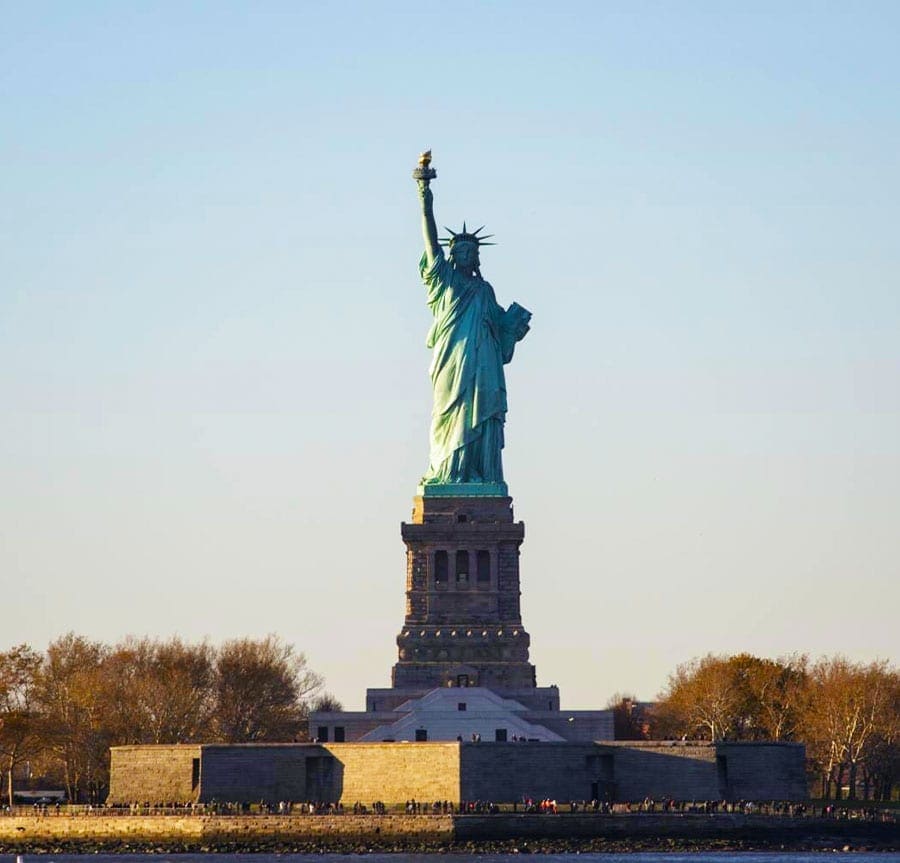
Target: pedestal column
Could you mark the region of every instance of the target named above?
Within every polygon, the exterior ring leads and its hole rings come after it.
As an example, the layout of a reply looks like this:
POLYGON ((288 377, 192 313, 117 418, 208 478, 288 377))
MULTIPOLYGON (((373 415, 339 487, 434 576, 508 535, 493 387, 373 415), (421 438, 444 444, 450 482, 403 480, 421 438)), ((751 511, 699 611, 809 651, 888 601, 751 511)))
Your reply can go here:
POLYGON ((535 670, 528 660, 530 638, 522 626, 520 608, 519 548, 524 538, 524 523, 514 521, 511 498, 498 496, 476 497, 430 496, 426 494, 415 498, 412 522, 401 524, 401 535, 407 547, 406 617, 398 639, 399 659, 392 670, 393 687, 404 689, 428 689, 450 685, 481 686, 497 689, 526 689, 535 687, 535 670))

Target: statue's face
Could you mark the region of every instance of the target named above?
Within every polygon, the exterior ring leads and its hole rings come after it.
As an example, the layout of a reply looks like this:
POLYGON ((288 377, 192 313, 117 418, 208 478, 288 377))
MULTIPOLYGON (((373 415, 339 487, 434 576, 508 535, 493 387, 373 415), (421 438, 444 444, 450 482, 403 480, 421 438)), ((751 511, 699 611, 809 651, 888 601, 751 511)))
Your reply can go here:
POLYGON ((454 264, 465 271, 469 272, 478 267, 480 263, 479 258, 478 246, 470 242, 459 242, 454 244, 450 252, 451 258, 454 264))

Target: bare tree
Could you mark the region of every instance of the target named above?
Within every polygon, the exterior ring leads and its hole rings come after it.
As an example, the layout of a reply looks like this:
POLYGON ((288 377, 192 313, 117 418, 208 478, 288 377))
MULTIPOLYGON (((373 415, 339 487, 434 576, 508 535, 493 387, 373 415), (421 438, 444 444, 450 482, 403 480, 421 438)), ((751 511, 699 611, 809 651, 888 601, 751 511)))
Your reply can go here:
POLYGON ((0 654, 0 755, 6 776, 8 801, 11 806, 14 801, 14 774, 17 767, 35 756, 43 747, 41 717, 37 707, 36 682, 42 660, 40 654, 24 644, 0 654))
MULTIPOLYGON (((64 783, 70 800, 101 800, 108 781, 110 745, 212 741, 294 740, 303 737, 310 700, 321 689, 322 678, 307 667, 305 657, 273 635, 261 640, 237 639, 214 649, 209 643, 189 644, 177 639, 128 638, 112 647, 70 633, 51 643, 43 656, 24 644, 0 654, 0 768, 8 799, 13 800, 15 773, 26 761, 57 776, 64 783)), ((340 703, 327 692, 315 702, 318 709, 341 710, 340 703)))
POLYGON ((894 704, 897 696, 897 672, 884 661, 878 661, 865 665, 852 662, 841 656, 822 659, 815 663, 810 672, 810 695, 803 723, 803 731, 810 755, 820 772, 824 797, 829 797, 833 785, 837 799, 846 778, 849 797, 855 800, 859 773, 877 750, 876 745, 880 739, 897 739, 897 716, 894 704))
POLYGON ((309 712, 339 712, 343 710, 343 705, 331 692, 324 692, 313 699, 309 707, 309 712))
POLYGON ((774 660, 758 660, 747 671, 745 682, 751 696, 754 707, 754 723, 761 739, 790 740, 796 736, 806 705, 809 690, 808 681, 808 656, 796 654, 774 660))
POLYGON ((111 742, 104 682, 104 665, 110 652, 106 646, 71 633, 49 644, 38 677, 38 699, 44 718, 44 740, 49 752, 62 767, 68 800, 98 800, 108 783, 108 748, 111 742))
POLYGON ((216 660, 217 694, 215 718, 218 737, 225 742, 247 742, 260 740, 291 741, 301 733, 306 710, 306 701, 322 686, 322 678, 308 668, 304 654, 295 654, 292 646, 284 643, 275 634, 260 640, 240 639, 227 642, 220 648, 216 660))
POLYGON ((636 696, 629 693, 616 693, 607 700, 606 709, 613 711, 614 735, 615 740, 640 740, 649 738, 649 717, 645 716, 636 696))
POLYGON ((796 736, 805 707, 808 690, 807 657, 798 655, 772 660, 744 653, 730 656, 709 655, 678 666, 654 711, 656 729, 669 736, 701 737, 712 740, 727 738, 749 740, 755 739, 786 740, 796 736))
POLYGON ((706 739, 714 741, 726 738, 736 726, 741 713, 743 695, 726 658, 709 654, 704 657, 679 665, 670 677, 666 691, 660 695, 655 714, 658 724, 666 735, 706 739))
POLYGON ((115 738, 124 743, 170 743, 194 741, 210 736, 215 704, 215 651, 208 643, 186 644, 176 637, 165 642, 147 638, 139 639, 128 638, 112 650, 105 664, 107 690, 110 703, 110 720, 115 738))

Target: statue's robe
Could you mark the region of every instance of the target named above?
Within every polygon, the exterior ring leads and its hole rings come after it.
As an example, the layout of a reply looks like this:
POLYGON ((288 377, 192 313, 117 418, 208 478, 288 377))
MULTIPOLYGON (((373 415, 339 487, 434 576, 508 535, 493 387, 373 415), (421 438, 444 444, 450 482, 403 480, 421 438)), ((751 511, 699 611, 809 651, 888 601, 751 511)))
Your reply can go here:
POLYGON ((435 318, 427 339, 427 345, 433 352, 430 374, 433 390, 429 470, 423 481, 427 483, 503 482, 501 455, 507 400, 503 365, 511 359, 516 338, 512 335, 515 322, 497 302, 491 285, 480 277, 464 275, 441 255, 429 266, 423 254, 419 269, 427 291, 427 303, 435 318))

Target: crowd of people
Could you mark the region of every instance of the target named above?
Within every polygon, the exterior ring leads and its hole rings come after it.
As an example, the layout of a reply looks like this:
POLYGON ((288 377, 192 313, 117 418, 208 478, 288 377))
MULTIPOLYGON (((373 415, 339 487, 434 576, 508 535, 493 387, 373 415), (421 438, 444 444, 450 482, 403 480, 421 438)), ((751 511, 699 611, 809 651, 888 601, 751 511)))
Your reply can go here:
POLYGON ((651 798, 646 798, 638 803, 613 804, 612 811, 631 813, 678 813, 701 814, 734 814, 776 816, 796 818, 809 817, 850 819, 854 818, 877 819, 888 811, 876 807, 854 808, 843 806, 833 803, 822 803, 818 805, 804 802, 780 801, 717 800, 705 801, 688 801, 665 798, 658 800, 651 798))
POLYGON ((448 800, 422 802, 410 797, 401 808, 377 800, 367 805, 357 800, 350 808, 341 802, 313 801, 298 802, 261 800, 252 804, 248 802, 213 801, 206 803, 137 803, 109 805, 67 805, 59 801, 0 807, 0 814, 8 816, 113 815, 216 815, 237 816, 270 815, 383 815, 389 814, 430 815, 536 814, 589 813, 605 815, 678 814, 701 815, 734 814, 846 820, 897 821, 896 812, 882 807, 850 807, 831 802, 811 803, 784 801, 729 801, 725 800, 689 801, 666 798, 614 803, 598 800, 571 800, 561 804, 551 798, 536 799, 523 794, 520 800, 501 806, 490 800, 464 800, 457 805, 448 800))
POLYGON ((445 800, 428 803, 418 802, 413 798, 406 801, 405 806, 405 814, 430 814, 434 815, 445 814, 455 814, 455 809, 454 804, 450 801, 445 800))

